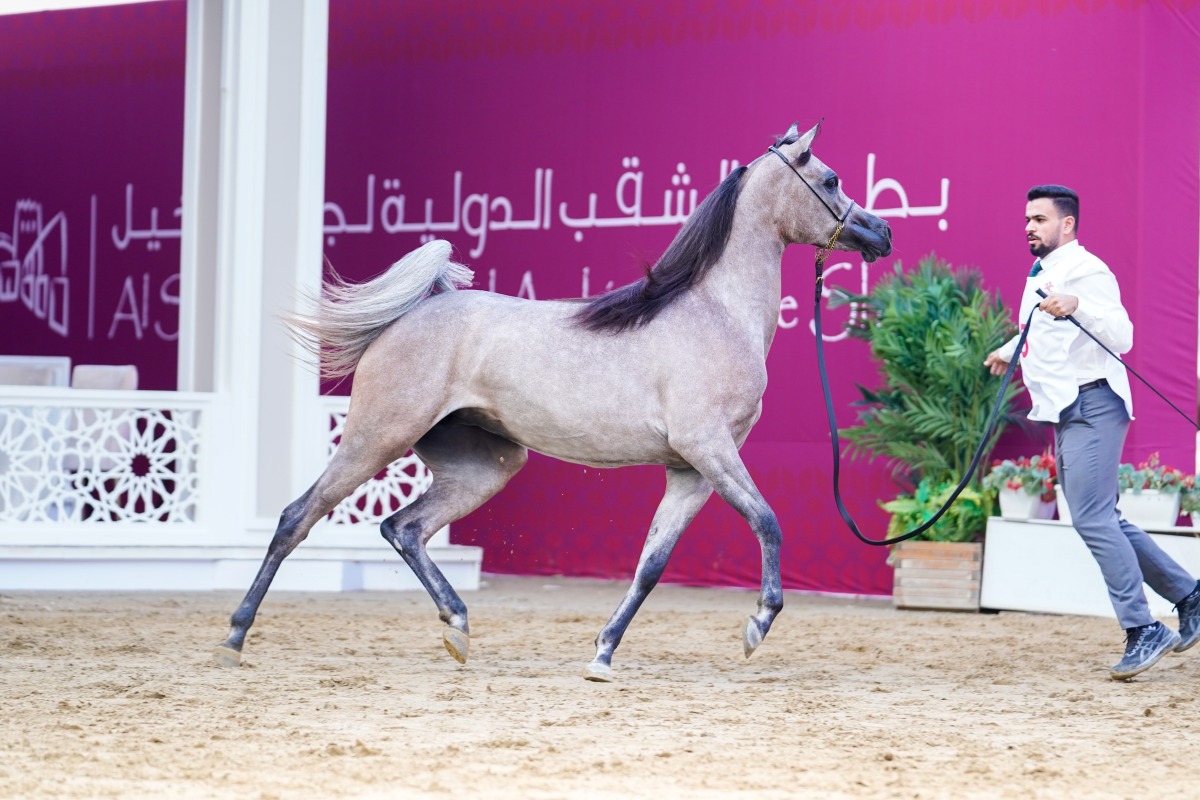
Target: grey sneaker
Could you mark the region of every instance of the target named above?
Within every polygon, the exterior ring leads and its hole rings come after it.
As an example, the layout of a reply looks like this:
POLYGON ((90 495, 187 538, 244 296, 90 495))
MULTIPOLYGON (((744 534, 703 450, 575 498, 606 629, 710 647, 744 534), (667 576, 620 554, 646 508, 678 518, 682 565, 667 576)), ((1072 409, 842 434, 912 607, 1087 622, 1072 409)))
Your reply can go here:
POLYGON ((1200 580, 1190 594, 1173 607, 1178 612, 1180 642, 1174 649, 1175 652, 1182 652, 1194 646, 1200 639, 1200 580))
POLYGON ((1177 646, 1182 639, 1179 635, 1158 621, 1151 624, 1132 628, 1126 630, 1126 647, 1124 655, 1120 662, 1111 668, 1111 677, 1115 680, 1126 680, 1148 669, 1158 662, 1165 654, 1177 646))

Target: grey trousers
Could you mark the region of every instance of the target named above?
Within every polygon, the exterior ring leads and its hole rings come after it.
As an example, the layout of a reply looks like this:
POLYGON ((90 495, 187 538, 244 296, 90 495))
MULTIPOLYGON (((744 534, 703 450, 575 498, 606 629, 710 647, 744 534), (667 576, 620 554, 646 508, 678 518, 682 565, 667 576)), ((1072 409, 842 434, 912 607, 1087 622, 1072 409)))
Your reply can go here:
POLYGON ((1100 567, 1119 623, 1125 629, 1154 622, 1145 597, 1143 582, 1168 601, 1178 603, 1196 587, 1195 579, 1156 545, 1144 531, 1122 518, 1117 509, 1119 490, 1117 474, 1124 442, 1130 422, 1122 399, 1109 387, 1102 386, 1081 393, 1076 401, 1066 408, 1055 425, 1058 473, 1074 525, 1100 567))

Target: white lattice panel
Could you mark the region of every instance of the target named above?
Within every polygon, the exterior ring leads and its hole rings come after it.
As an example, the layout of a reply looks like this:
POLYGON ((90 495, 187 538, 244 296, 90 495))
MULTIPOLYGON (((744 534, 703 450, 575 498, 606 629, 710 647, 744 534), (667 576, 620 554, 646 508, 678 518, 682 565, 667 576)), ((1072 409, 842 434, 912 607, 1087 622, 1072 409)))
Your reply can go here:
MULTIPOLYGON (((330 513, 330 522, 341 524, 378 523, 413 501, 432 484, 432 476, 421 460, 411 451, 402 458, 389 464, 385 470, 363 484, 330 513)), ((341 438, 346 416, 345 411, 332 411, 329 416, 330 424, 328 455, 331 459, 341 438)))
POLYGON ((196 409, 16 406, 3 404, 0 408, 0 521, 105 523, 120 522, 192 523, 198 516, 200 411, 196 409))

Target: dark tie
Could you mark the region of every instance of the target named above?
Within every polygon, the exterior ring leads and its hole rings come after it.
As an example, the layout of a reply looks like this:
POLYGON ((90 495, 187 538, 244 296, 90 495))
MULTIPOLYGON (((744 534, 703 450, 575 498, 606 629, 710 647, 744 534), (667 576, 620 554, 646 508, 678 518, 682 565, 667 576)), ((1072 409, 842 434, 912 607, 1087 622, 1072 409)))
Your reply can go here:
POLYGON ((1029 274, 1029 277, 1034 277, 1038 275, 1042 270, 1042 265, 1040 259, 1035 261, 1029 274))

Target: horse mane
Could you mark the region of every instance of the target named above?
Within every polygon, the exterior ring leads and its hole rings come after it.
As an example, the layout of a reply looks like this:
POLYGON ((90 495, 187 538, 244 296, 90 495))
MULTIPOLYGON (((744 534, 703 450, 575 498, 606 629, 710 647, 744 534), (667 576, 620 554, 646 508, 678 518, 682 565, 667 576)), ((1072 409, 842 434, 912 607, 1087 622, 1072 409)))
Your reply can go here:
POLYGON ((731 232, 735 209, 741 188, 741 179, 748 167, 740 166, 731 172, 725 179, 695 210, 657 263, 646 270, 645 276, 639 280, 586 301, 586 307, 577 312, 576 321, 590 331, 618 333, 647 323, 682 294, 699 282, 723 254, 731 232))

